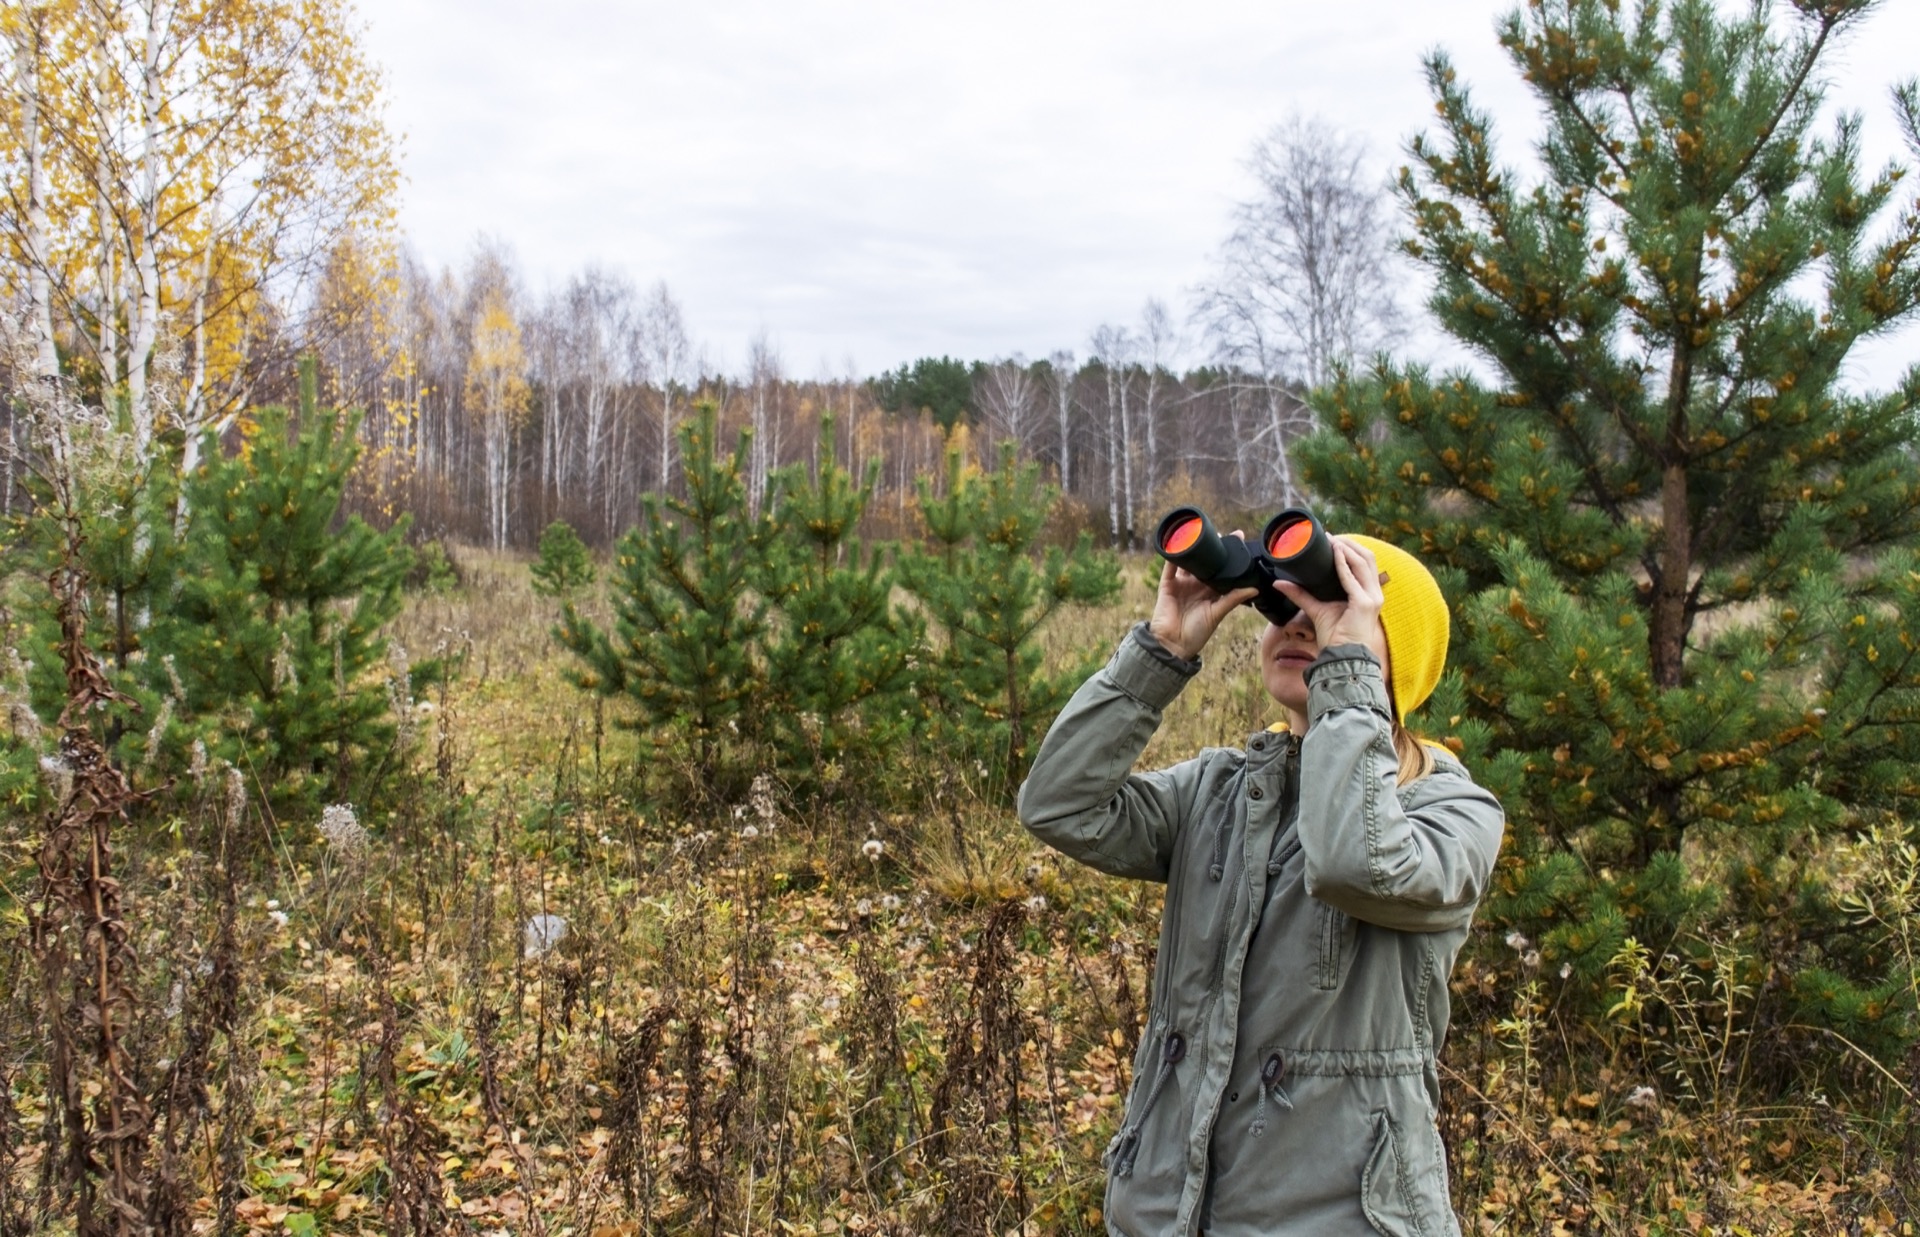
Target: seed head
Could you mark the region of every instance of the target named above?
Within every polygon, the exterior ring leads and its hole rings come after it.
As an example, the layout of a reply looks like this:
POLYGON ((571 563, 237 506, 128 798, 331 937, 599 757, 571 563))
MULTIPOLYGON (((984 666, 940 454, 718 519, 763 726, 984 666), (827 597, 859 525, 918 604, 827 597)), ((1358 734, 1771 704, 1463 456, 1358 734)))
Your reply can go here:
POLYGON ((229 824, 235 826, 239 824, 246 812, 248 795, 244 776, 238 768, 230 765, 227 774, 227 807, 229 824))
POLYGON ((774 792, 774 780, 770 774, 764 772, 757 775, 752 782, 749 794, 749 803, 760 825, 770 832, 779 818, 774 792))
POLYGON ((325 808, 317 828, 320 835, 330 848, 344 855, 357 856, 366 850, 369 840, 369 833, 358 821, 355 811, 350 804, 335 804, 325 808))

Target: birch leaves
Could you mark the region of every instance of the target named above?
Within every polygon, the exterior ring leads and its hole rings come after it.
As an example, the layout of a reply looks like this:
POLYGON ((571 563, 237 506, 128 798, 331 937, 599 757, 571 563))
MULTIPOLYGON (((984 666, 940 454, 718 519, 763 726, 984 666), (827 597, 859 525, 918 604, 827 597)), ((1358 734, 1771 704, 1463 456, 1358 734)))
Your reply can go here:
POLYGON ((488 543, 497 550, 506 548, 509 516, 508 498, 513 459, 513 438, 528 412, 530 391, 526 379, 526 360, 520 327, 514 315, 502 267, 499 278, 486 282, 480 292, 467 367, 465 404, 483 432, 488 543))
POLYGON ((42 346, 38 360, 97 386, 103 401, 123 398, 137 447, 145 455, 156 432, 175 422, 190 429, 217 424, 247 402, 254 379, 276 345, 278 321, 272 304, 303 283, 316 259, 352 231, 384 232, 396 183, 392 141, 380 118, 378 72, 364 59, 344 0, 30 0, 0 9, 8 82, 0 112, 0 162, 9 208, 0 212, 0 281, 25 293, 42 346))

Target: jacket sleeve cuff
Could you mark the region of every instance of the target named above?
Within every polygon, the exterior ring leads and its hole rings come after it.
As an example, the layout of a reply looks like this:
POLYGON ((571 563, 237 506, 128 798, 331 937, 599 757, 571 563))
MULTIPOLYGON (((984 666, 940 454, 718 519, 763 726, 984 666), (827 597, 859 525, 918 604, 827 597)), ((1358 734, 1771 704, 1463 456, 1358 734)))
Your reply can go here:
POLYGON ((1323 651, 1307 669, 1304 676, 1309 688, 1308 714, 1310 725, 1327 713, 1350 708, 1370 708, 1390 721, 1393 715, 1381 666, 1369 649, 1359 644, 1335 645, 1323 651))
POLYGON ((1122 691, 1154 710, 1165 709, 1200 668, 1200 662, 1176 656, 1151 634, 1146 623, 1142 622, 1134 627, 1127 638, 1123 640, 1108 665, 1107 672, 1122 691))

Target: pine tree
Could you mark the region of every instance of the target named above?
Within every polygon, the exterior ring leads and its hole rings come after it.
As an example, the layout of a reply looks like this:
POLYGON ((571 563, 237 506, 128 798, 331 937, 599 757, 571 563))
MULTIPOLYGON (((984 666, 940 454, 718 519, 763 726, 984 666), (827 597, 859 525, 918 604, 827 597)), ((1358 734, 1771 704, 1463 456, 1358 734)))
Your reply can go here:
POLYGON ((910 693, 912 665, 924 635, 923 625, 892 605, 893 576, 878 551, 864 546, 853 536, 880 476, 877 459, 858 480, 835 460, 834 420, 830 414, 821 417, 816 465, 797 465, 776 476, 773 525, 764 589, 779 615, 764 641, 765 674, 777 704, 766 717, 766 731, 784 776, 803 793, 833 781, 845 784, 847 772, 876 773, 906 738, 916 718, 910 693))
POLYGON ((986 786, 998 796, 1010 798, 1024 777, 1031 751, 1069 695, 1097 667, 1097 662, 1045 672, 1037 635, 1063 604, 1096 604, 1114 597, 1120 587, 1117 558, 1092 550, 1090 535, 1083 534, 1071 551, 1055 547, 1040 553, 1040 538, 1059 496, 1040 481, 1038 464, 1018 462, 1011 443, 1002 445, 998 467, 986 475, 964 466, 959 448, 947 450, 945 496, 937 496, 928 478, 919 480, 919 500, 928 544, 901 559, 901 578, 943 633, 945 642, 932 659, 927 689, 933 700, 932 737, 949 759, 977 765, 986 786))
POLYGON ((614 619, 611 633, 603 631, 568 604, 554 636, 586 664, 575 678, 584 689, 631 698, 639 716, 626 723, 667 744, 682 740, 694 764, 688 788, 733 798, 740 769, 728 752, 751 740, 765 713, 754 706, 766 683, 756 664, 756 648, 767 626, 767 600, 757 590, 771 533, 769 521, 751 514, 742 470, 751 438, 744 430, 731 455, 717 455, 717 409, 704 402, 679 429, 686 497, 644 497, 642 522, 622 538, 616 550, 612 588, 614 619))
POLYGON ((165 679, 143 649, 154 617, 154 598, 168 596, 180 563, 174 518, 178 497, 177 450, 157 450, 143 462, 131 448, 124 417, 81 406, 69 385, 53 383, 43 387, 17 387, 8 393, 24 437, 32 442, 34 466, 20 470, 29 510, 6 527, 5 560, 29 587, 8 614, 5 665, 0 671, 8 715, 0 732, 0 792, 21 809, 45 800, 49 773, 63 763, 52 747, 69 694, 56 597, 71 584, 84 590, 88 653, 111 681, 114 695, 99 703, 98 734, 123 767, 141 759, 149 731, 160 738, 176 730, 168 721, 141 728, 141 717, 164 717, 165 679))
MULTIPOLYGON (((354 417, 318 407, 311 361, 302 364, 300 416, 276 408, 260 412, 246 451, 229 459, 210 436, 201 443, 199 468, 181 475, 182 440, 171 434, 143 457, 132 452, 123 426, 75 406, 36 483, 33 514, 23 522, 20 551, 37 557, 36 574, 72 570, 88 597, 86 636, 113 689, 100 730, 122 772, 151 787, 204 774, 223 760, 246 770, 283 801, 325 791, 366 797, 403 756, 389 707, 398 692, 379 630, 399 611, 398 582, 413 558, 402 542, 405 522, 383 534, 338 514, 342 490, 357 458, 354 417), (77 524, 78 535, 63 549, 67 524, 77 524)), ((13 735, 40 735, 66 699, 56 615, 50 607, 28 607, 19 657, 9 659, 6 687, 13 735), (22 679, 31 681, 32 708, 20 694, 22 679)))
MULTIPOLYGON (((1920 370, 1889 395, 1858 395, 1841 382, 1853 345, 1912 317, 1920 298, 1920 217, 1896 169, 1862 172, 1857 116, 1819 130, 1823 56, 1873 7, 1868 0, 1796 0, 1787 20, 1763 4, 1725 15, 1711 0, 1625 6, 1605 0, 1546 0, 1509 16, 1500 37, 1547 115, 1542 174, 1534 183, 1494 163, 1488 123, 1442 55, 1427 65, 1445 134, 1417 140, 1399 185, 1415 231, 1408 248, 1436 277, 1431 312, 1496 372, 1492 382, 1385 360, 1316 397, 1326 430, 1298 455, 1334 526, 1364 527, 1446 566, 1459 607, 1453 715, 1428 715, 1451 731, 1510 812, 1509 841, 1491 914, 1544 938, 1544 952, 1596 980, 1627 936, 1663 943, 1709 914, 1762 942, 1810 1015, 1880 1046, 1913 1032, 1892 967, 1835 915, 1818 860, 1826 837, 1908 811, 1920 791, 1920 485, 1912 440, 1920 370)), ((1920 145, 1920 101, 1910 86, 1897 96, 1908 137, 1920 145)))
POLYGON ((212 720, 205 739, 213 755, 258 772, 277 794, 346 793, 350 779, 392 769, 397 758, 393 687, 384 628, 402 607, 400 585, 412 562, 404 519, 382 533, 355 517, 339 519, 342 493, 359 453, 355 438, 358 416, 318 406, 312 360, 302 362, 298 422, 285 408, 262 409, 246 451, 228 456, 209 440, 200 467, 183 480, 187 525, 178 597, 164 614, 159 612, 145 644, 156 674, 164 672, 182 717, 212 720))
POLYGON ((529 567, 535 594, 566 600, 593 583, 596 571, 589 551, 573 528, 564 521, 553 521, 543 531, 538 548, 538 559, 529 567))
MULTIPOLYGON (((147 656, 158 627, 162 644, 171 619, 166 606, 175 592, 183 548, 176 521, 180 492, 177 450, 158 450, 142 464, 116 435, 88 444, 84 462, 68 465, 79 504, 70 517, 78 523, 80 554, 76 567, 85 578, 90 603, 89 643, 123 699, 108 706, 113 714, 101 734, 122 764, 153 764, 147 750, 190 732, 174 726, 169 669, 163 653, 147 656)), ((31 698, 38 717, 49 720, 59 715, 68 691, 57 652, 59 628, 52 610, 32 609, 32 631, 26 655, 34 667, 31 698)), ((49 507, 44 483, 36 483, 35 517, 27 522, 25 544, 44 560, 35 574, 52 571, 67 551, 60 543, 62 519, 49 507)))

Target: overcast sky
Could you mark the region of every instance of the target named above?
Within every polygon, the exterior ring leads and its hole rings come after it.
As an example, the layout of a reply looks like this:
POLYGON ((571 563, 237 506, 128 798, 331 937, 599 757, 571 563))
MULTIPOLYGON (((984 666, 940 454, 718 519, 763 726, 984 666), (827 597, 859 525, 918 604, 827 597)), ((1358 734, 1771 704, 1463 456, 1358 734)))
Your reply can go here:
MULTIPOLYGON (((1505 154, 1524 159, 1538 128, 1534 109, 1492 34, 1508 3, 1485 0, 1188 0, 1184 3, 977 0, 937 6, 886 0, 466 0, 364 0, 370 50, 388 74, 389 121, 404 137, 403 229, 429 263, 459 265, 483 233, 507 242, 534 294, 597 261, 646 285, 663 278, 686 309, 691 330, 718 364, 737 366, 753 333, 765 329, 794 375, 872 373, 924 354, 981 358, 1085 348, 1098 323, 1133 321, 1150 295, 1184 318, 1192 287, 1206 277, 1232 203, 1250 189, 1242 161, 1256 137, 1293 110, 1319 114, 1368 140, 1384 175, 1434 113, 1420 73, 1423 52, 1442 47, 1500 124, 1505 154)), ((1868 149, 1881 161, 1901 153, 1885 87, 1920 70, 1920 2, 1893 0, 1831 62, 1833 102, 1865 112, 1868 149)), ((1864 352, 1860 377, 1890 382, 1920 350, 1920 330, 1864 352)))

